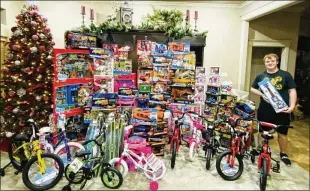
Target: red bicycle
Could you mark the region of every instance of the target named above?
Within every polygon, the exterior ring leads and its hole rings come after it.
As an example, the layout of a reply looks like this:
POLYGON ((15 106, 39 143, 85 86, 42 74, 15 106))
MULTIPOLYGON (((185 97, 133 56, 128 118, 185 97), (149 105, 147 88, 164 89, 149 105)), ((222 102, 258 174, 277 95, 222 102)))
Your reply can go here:
POLYGON ((271 156, 271 150, 269 144, 269 140, 273 140, 273 135, 271 134, 275 133, 278 128, 282 127, 293 128, 292 126, 288 125, 277 125, 270 123, 260 121, 256 121, 258 122, 258 129, 262 126, 271 128, 271 131, 264 131, 261 135, 264 140, 263 145, 260 151, 260 154, 258 158, 258 170, 260 173, 260 189, 261 191, 265 191, 266 189, 267 180, 267 176, 270 176, 271 163, 271 159, 272 160, 276 162, 276 166, 275 166, 271 169, 275 172, 280 173, 280 161, 274 160, 271 156))
MULTIPOLYGON (((171 169, 174 169, 176 157, 177 152, 179 152, 179 146, 180 148, 182 138, 181 137, 181 127, 183 124, 184 123, 179 121, 184 118, 185 112, 184 114, 183 112, 181 117, 175 117, 173 111, 169 109, 166 109, 171 112, 172 118, 172 119, 174 122, 174 126, 173 135, 170 141, 170 150, 172 154, 171 161, 171 169)), ((180 113, 181 115, 181 112, 177 112, 180 113)))
POLYGON ((242 175, 244 166, 243 163, 243 158, 250 156, 251 158, 251 162, 254 163, 256 158, 247 151, 250 146, 251 140, 252 126, 252 122, 250 127, 248 123, 253 121, 251 120, 246 120, 240 118, 236 120, 233 118, 228 118, 229 123, 224 124, 231 127, 232 135, 230 148, 226 151, 222 152, 218 157, 216 163, 216 168, 219 175, 225 180, 231 181, 236 180, 242 175), (242 126, 244 128, 238 128, 242 126), (222 166, 222 161, 224 163, 222 166))

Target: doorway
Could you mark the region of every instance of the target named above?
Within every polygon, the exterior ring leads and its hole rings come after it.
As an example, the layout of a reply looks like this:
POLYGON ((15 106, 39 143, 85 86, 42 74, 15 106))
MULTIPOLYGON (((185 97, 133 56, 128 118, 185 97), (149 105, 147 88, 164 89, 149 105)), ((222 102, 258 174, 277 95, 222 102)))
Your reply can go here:
MULTIPOLYGON (((274 53, 278 55, 279 59, 281 59, 282 49, 284 48, 280 47, 253 47, 252 49, 252 53, 251 68, 250 75, 249 90, 251 87, 252 83, 257 75, 260 73, 265 71, 265 66, 263 60, 263 59, 265 55, 270 53, 274 53)), ((249 99, 255 102, 257 108, 260 102, 260 97, 250 92, 249 95, 249 99)), ((279 60, 279 64, 278 66, 280 69, 281 61, 282 60, 279 60)))

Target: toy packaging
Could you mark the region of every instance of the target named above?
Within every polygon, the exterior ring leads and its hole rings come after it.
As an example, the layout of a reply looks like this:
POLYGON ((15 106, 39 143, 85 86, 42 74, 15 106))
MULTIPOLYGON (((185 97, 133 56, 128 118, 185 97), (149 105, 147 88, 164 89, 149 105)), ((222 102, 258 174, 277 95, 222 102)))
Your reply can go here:
POLYGON ((111 59, 95 58, 94 59, 94 76, 113 76, 113 60, 111 59))
POLYGON ((273 107, 276 113, 279 113, 288 108, 288 106, 280 95, 279 93, 273 85, 269 79, 264 79, 264 80, 258 83, 258 84, 260 88, 264 94, 266 96, 273 107))
POLYGON ((153 58, 150 56, 144 55, 140 55, 138 58, 138 66, 141 68, 153 68, 153 58))
POLYGON ((183 113, 184 113, 186 109, 186 105, 185 104, 177 103, 169 103, 168 105, 168 109, 171 109, 173 111, 177 111, 183 113))
POLYGON ((183 60, 184 62, 184 56, 182 55, 174 55, 171 60, 171 69, 182 69, 186 68, 184 66, 183 60))
POLYGON ((172 93, 171 91, 172 99, 174 102, 183 103, 193 103, 194 101, 194 96, 195 94, 193 89, 191 88, 193 87, 172 87, 172 93))
POLYGON ((157 42, 152 42, 152 49, 151 54, 155 56, 162 55, 166 55, 167 53, 167 45, 163 44, 155 43, 157 42))
POLYGON ((170 58, 166 56, 153 56, 153 65, 169 66, 171 61, 171 58, 170 58))
POLYGON ((130 59, 121 59, 117 61, 114 61, 114 74, 131 74, 132 72, 132 60, 130 59))
POLYGON ((232 82, 230 81, 224 81, 223 83, 222 81, 221 88, 221 93, 224 94, 231 94, 232 88, 232 82))
POLYGON ((255 108, 255 103, 249 100, 247 100, 241 99, 237 101, 235 105, 235 114, 240 116, 244 118, 245 119, 250 119, 255 117, 255 112, 256 106, 255 108))
POLYGON ((167 93, 168 91, 168 85, 166 83, 162 82, 158 82, 154 84, 153 87, 153 92, 156 93, 167 93))
POLYGON ((103 44, 102 47, 103 49, 107 49, 110 50, 111 53, 115 56, 119 55, 118 54, 119 49, 118 44, 103 44))
POLYGON ((123 47, 119 48, 119 53, 118 57, 121 61, 121 59, 124 60, 128 59, 128 52, 130 51, 130 47, 128 46, 123 47))
POLYGON ((218 86, 219 86, 220 80, 219 75, 217 74, 211 74, 209 77, 207 84, 209 85, 218 86))
POLYGON ((55 69, 56 73, 55 74, 56 80, 62 81, 66 81, 67 79, 88 78, 92 77, 92 69, 90 61, 89 63, 90 58, 88 54, 84 53, 63 53, 61 54, 57 54, 56 59, 56 65, 55 69))
POLYGON ((152 77, 153 79, 153 70, 151 69, 142 69, 138 70, 138 83, 141 84, 152 84, 153 80, 152 77))
POLYGON ((196 65, 196 57, 195 52, 191 52, 188 54, 184 55, 183 62, 184 69, 189 69, 194 70, 196 65))
POLYGON ((188 42, 182 43, 184 42, 171 42, 169 43, 168 44, 168 48, 172 55, 173 54, 189 54, 190 52, 190 43, 188 42))
POLYGON ((195 82, 195 71, 193 70, 181 69, 179 69, 175 71, 174 76, 173 82, 176 83, 184 83, 188 85, 193 85, 195 82))
POLYGON ((154 108, 134 108, 132 111, 132 119, 131 124, 137 124, 135 123, 142 125, 147 125, 156 124, 158 121, 158 110, 154 108))
POLYGON ((113 91, 113 78, 111 77, 99 76, 95 76, 94 79, 94 86, 93 91, 94 89, 94 94, 108 93, 112 93, 113 91))
POLYGON ((155 66, 154 64, 153 75, 153 82, 168 82, 169 80, 169 69, 168 67, 164 65, 156 64, 155 66))
POLYGON ((151 55, 152 43, 151 41, 145 40, 137 40, 137 55, 151 55))
POLYGON ((152 90, 152 85, 150 84, 139 84, 138 89, 140 93, 150 93, 152 90))
POLYGON ((78 102, 78 106, 83 107, 90 107, 92 106, 91 99, 92 101, 93 91, 93 85, 90 83, 86 85, 85 84, 81 85, 78 90, 78 96, 77 100, 78 102))
POLYGON ((97 38, 96 36, 92 36, 76 33, 69 33, 68 35, 68 39, 66 44, 66 48, 71 49, 88 49, 92 47, 96 47, 97 45, 97 38), (69 37, 70 34, 70 39, 69 37))
POLYGON ((119 87, 120 88, 136 88, 136 74, 134 73, 130 73, 132 74, 125 74, 117 75, 113 75, 115 76, 114 79, 114 91, 117 92, 118 92, 119 87))
POLYGON ((205 99, 205 89, 206 73, 206 69, 203 67, 198 67, 196 68, 195 85, 195 90, 194 103, 204 103, 205 99))
POLYGON ((105 59, 110 57, 113 56, 113 55, 110 49, 108 48, 90 48, 89 51, 89 55, 93 57, 99 58, 103 58, 105 59))
POLYGON ((116 107, 117 98, 117 94, 113 93, 106 93, 104 94, 97 94, 93 95, 92 102, 92 107, 95 108, 97 107, 102 108, 111 109, 116 107))
POLYGON ((185 105, 186 111, 196 112, 194 113, 200 114, 201 110, 200 105, 196 104, 187 104, 185 105))

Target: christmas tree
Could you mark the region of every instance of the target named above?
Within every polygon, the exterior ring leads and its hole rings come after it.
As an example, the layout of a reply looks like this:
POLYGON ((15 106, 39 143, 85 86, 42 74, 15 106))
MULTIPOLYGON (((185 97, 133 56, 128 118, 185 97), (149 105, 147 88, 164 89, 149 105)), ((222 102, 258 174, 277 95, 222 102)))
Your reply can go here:
POLYGON ((48 125, 48 120, 49 116, 52 112, 52 89, 53 71, 52 52, 54 43, 50 32, 50 28, 47 27, 47 19, 40 15, 37 5, 24 5, 21 13, 16 16, 17 22, 16 20, 17 26, 11 27, 12 35, 9 39, 8 46, 8 52, 6 55, 6 60, 2 71, 1 84, 3 104, 1 111, 1 115, 5 121, 2 124, 1 130, 6 130, 17 131, 23 129, 24 123, 27 120, 31 118, 41 127, 44 125, 48 125))

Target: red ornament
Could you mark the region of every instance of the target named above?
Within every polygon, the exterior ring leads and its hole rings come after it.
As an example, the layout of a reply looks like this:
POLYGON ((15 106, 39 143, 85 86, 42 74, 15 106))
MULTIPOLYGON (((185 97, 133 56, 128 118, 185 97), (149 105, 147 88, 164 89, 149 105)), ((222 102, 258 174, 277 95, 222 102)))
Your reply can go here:
POLYGON ((39 40, 38 39, 38 36, 36 35, 32 35, 32 39, 35 41, 39 40))
POLYGON ((13 109, 13 107, 11 106, 7 106, 6 109, 11 112, 13 109))
POLYGON ((72 35, 73 36, 70 32, 68 35, 68 39, 72 39, 72 35))
POLYGON ((23 121, 19 121, 19 126, 24 126, 25 124, 24 125, 23 121))
POLYGON ((50 32, 50 28, 48 27, 46 28, 45 29, 45 30, 47 33, 50 32))
POLYGON ((44 46, 41 46, 39 47, 40 51, 44 52, 46 50, 44 46))
POLYGON ((51 43, 54 47, 55 43, 53 40, 51 43))

